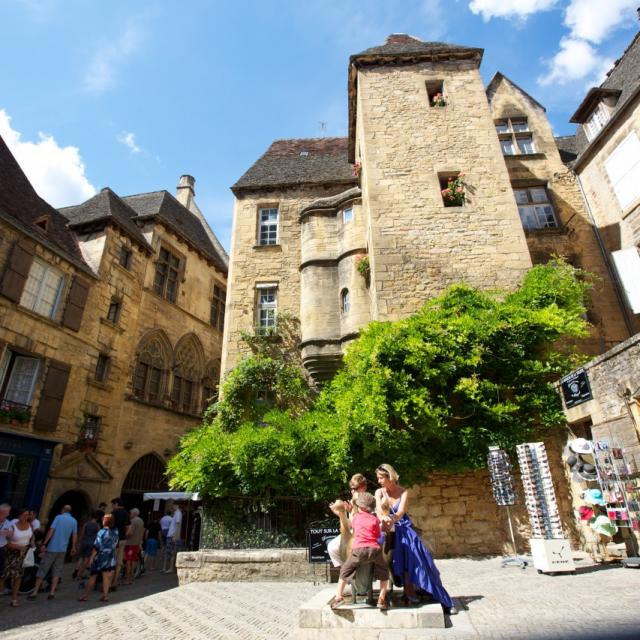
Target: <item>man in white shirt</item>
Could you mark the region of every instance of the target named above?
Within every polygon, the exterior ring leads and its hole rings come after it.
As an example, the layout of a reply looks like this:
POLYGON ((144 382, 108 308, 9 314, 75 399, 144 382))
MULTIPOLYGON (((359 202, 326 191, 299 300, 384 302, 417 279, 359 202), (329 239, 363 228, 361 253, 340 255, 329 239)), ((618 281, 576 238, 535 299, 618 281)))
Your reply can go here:
POLYGON ((182 527, 182 512, 177 502, 174 506, 174 510, 170 525, 167 534, 166 551, 164 556, 163 573, 170 573, 174 570, 177 552, 181 549, 182 545, 181 529, 182 527))

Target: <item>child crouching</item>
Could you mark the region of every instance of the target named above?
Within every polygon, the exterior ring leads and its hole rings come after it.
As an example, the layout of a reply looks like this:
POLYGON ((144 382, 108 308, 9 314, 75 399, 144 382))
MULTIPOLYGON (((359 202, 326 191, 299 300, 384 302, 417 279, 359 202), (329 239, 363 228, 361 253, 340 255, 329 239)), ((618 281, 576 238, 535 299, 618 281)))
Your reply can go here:
POLYGON ((338 609, 344 602, 343 592, 347 582, 354 577, 359 567, 368 564, 373 564, 374 579, 380 580, 380 592, 377 607, 382 610, 388 609, 386 598, 388 587, 388 568, 383 558, 381 549, 378 543, 381 533, 380 525, 377 518, 374 514, 376 503, 375 497, 369 493, 364 492, 357 494, 354 500, 359 512, 351 517, 351 526, 353 530, 353 539, 351 555, 342 566, 339 577, 337 594, 331 604, 332 609, 338 609))

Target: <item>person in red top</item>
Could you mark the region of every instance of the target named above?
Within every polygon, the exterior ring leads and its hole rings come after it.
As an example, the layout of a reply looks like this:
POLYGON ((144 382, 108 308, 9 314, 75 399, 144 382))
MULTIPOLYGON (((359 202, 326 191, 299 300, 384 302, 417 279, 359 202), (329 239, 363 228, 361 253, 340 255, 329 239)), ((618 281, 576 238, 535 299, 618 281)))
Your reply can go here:
POLYGON ((351 526, 353 530, 352 554, 342 566, 338 583, 337 593, 331 604, 332 609, 337 609, 345 602, 343 594, 347 581, 352 580, 360 566, 373 564, 374 579, 380 580, 380 590, 377 607, 382 610, 388 609, 386 597, 388 589, 388 580, 389 570, 383 558, 381 549, 378 543, 381 533, 380 524, 374 513, 376 506, 376 499, 371 493, 361 492, 355 498, 355 504, 359 512, 351 517, 351 526))

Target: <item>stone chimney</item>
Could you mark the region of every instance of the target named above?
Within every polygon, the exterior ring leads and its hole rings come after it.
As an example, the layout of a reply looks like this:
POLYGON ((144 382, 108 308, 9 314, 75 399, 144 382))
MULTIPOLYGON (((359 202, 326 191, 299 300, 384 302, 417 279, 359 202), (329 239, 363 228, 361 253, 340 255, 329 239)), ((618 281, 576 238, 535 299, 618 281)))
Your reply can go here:
POLYGON ((176 199, 184 206, 188 209, 191 209, 191 205, 195 196, 195 189, 194 191, 195 179, 189 175, 182 175, 178 184, 176 194, 176 199))

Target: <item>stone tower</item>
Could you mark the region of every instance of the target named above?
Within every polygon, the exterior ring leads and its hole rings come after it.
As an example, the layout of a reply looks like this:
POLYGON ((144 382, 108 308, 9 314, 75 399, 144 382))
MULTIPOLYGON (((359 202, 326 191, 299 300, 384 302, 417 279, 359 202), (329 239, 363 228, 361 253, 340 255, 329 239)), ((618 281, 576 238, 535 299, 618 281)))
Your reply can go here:
POLYGON ((362 207, 367 231, 366 241, 371 267, 370 307, 372 319, 395 319, 416 311, 427 299, 452 284, 463 281, 483 288, 515 286, 532 263, 479 71, 483 50, 439 43, 427 43, 405 35, 391 35, 383 46, 372 48, 351 57, 349 69, 349 160, 361 168, 362 207), (464 172, 465 201, 461 206, 447 206, 440 192, 448 179, 464 172))

